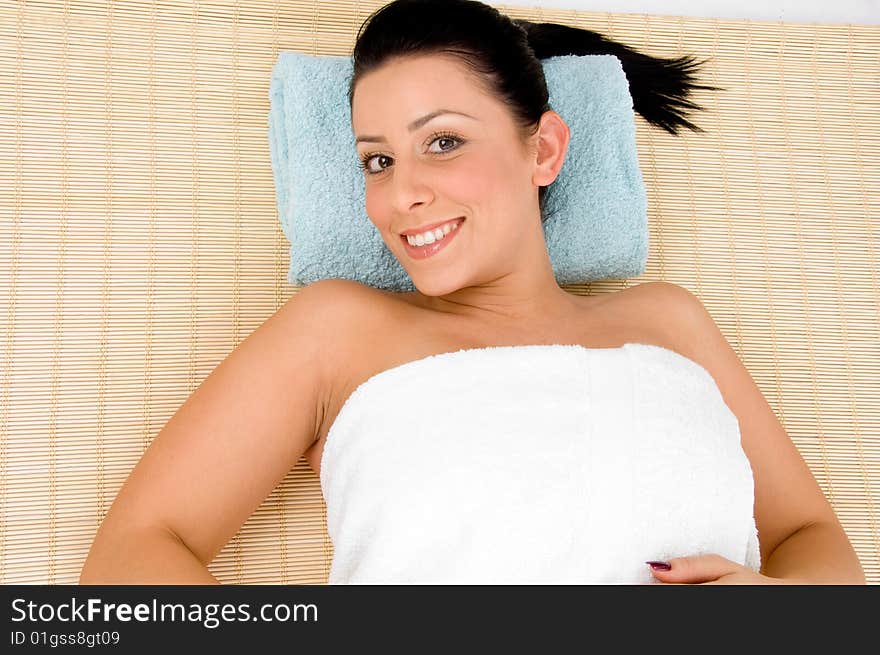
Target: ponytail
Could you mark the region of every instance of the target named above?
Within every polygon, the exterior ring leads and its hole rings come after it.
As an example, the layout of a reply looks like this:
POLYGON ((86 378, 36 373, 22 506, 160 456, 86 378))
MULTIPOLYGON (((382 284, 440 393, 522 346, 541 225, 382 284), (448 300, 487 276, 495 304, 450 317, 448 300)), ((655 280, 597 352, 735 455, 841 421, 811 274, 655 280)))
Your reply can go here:
POLYGON ((718 87, 696 84, 694 72, 703 62, 698 62, 691 56, 667 59, 648 56, 618 42, 611 40, 596 32, 554 23, 535 23, 520 18, 512 21, 526 31, 529 44, 538 60, 556 56, 609 54, 618 58, 629 83, 630 93, 633 99, 633 109, 651 124, 677 135, 679 128, 684 127, 700 133, 704 131, 686 118, 684 110, 703 110, 701 106, 695 104, 686 98, 693 89, 724 90, 718 87))

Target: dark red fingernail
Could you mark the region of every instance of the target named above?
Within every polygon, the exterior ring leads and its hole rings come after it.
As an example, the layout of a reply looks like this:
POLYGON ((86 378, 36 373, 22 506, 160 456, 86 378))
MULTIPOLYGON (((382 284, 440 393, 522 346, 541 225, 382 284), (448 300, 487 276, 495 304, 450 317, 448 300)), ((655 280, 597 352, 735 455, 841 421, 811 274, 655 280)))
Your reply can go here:
POLYGON ((668 562, 658 561, 649 561, 645 563, 650 565, 653 570, 667 571, 671 570, 671 566, 668 562))

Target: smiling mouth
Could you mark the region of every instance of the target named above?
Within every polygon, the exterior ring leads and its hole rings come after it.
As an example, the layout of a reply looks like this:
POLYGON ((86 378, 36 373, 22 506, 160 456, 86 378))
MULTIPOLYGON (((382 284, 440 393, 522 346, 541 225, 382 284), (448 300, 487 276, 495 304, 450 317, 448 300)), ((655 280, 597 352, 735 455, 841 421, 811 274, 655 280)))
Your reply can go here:
POLYGON ((415 241, 415 233, 404 234, 400 234, 400 237, 403 242, 411 247, 423 247, 441 241, 449 236, 451 232, 457 230, 465 220, 465 217, 459 217, 445 222, 438 225, 432 229, 423 231, 418 233, 421 237, 423 241, 422 245, 418 245, 415 241), (428 233, 432 234, 433 240, 429 242, 423 236, 428 233), (442 235, 438 238, 435 233, 439 230, 442 235), (413 243, 410 243, 409 238, 413 238, 413 243))
POLYGON ((444 235, 439 239, 435 237, 433 241, 429 243, 426 241, 421 245, 411 244, 405 235, 400 235, 403 246, 407 253, 416 260, 422 260, 430 258, 436 255, 447 247, 458 235, 462 228, 461 227, 466 220, 462 216, 460 220, 456 219, 454 221, 445 223, 446 226, 453 226, 439 231, 444 235))

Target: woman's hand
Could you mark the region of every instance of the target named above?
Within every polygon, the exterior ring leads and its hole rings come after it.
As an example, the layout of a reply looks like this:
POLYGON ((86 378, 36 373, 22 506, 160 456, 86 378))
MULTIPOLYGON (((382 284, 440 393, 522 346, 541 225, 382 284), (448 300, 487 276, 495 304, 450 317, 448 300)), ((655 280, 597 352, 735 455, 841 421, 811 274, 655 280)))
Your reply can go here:
POLYGON ((668 571, 652 569, 653 576, 663 584, 710 584, 733 585, 797 584, 780 578, 774 578, 758 573, 751 569, 727 559, 717 554, 672 558, 666 561, 672 567, 668 571))

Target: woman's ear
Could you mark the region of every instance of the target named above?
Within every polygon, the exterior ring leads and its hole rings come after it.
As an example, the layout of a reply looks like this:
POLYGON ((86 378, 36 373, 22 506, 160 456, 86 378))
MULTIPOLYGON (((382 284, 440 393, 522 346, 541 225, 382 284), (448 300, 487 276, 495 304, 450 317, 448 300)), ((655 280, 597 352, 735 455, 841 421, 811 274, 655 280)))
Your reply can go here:
POLYGON ((556 178, 563 165, 570 137, 569 128, 560 115, 551 109, 542 115, 537 136, 535 169, 532 179, 533 184, 538 187, 550 185, 556 178))

